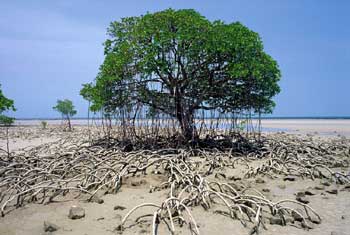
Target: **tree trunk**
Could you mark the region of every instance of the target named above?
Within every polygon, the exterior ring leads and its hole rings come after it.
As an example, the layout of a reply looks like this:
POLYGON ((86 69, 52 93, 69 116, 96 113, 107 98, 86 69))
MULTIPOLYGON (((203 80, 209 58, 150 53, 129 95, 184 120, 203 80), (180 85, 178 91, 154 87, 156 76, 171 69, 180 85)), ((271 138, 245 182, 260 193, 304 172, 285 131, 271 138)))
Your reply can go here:
POLYGON ((187 141, 191 140, 195 140, 198 139, 198 135, 193 116, 193 114, 186 114, 183 116, 185 116, 182 120, 182 122, 181 126, 183 135, 187 141))
POLYGON ((193 140, 198 138, 197 130, 196 129, 194 118, 194 110, 189 108, 184 104, 183 99, 182 100, 183 95, 181 91, 178 87, 176 87, 175 92, 175 105, 176 111, 175 115, 180 124, 181 130, 183 136, 186 140, 187 141, 193 140))
POLYGON ((177 117, 178 120, 180 124, 182 134, 187 141, 193 140, 198 138, 198 135, 197 130, 195 124, 194 115, 193 111, 189 111, 189 110, 184 111, 182 108, 182 112, 178 112, 177 117))
POLYGON ((9 140, 9 127, 6 127, 6 144, 8 157, 10 160, 10 155, 9 140))
POLYGON ((90 123, 90 109, 91 103, 89 99, 88 106, 88 127, 89 141, 91 144, 91 138, 90 123))
POLYGON ((71 117, 67 116, 68 126, 70 132, 72 130, 71 125, 70 118, 71 117))

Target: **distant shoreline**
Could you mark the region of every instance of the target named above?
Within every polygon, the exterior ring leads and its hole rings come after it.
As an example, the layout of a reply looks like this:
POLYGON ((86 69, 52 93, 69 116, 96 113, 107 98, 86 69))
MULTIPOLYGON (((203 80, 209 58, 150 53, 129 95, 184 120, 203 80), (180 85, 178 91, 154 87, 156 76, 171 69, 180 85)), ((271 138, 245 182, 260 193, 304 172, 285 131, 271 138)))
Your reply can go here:
MULTIPOLYGON (((264 117, 261 122, 262 132, 284 132, 294 134, 315 134, 325 136, 343 136, 350 137, 350 117, 300 117, 296 118, 288 117, 276 117, 270 118, 264 117)), ((48 125, 62 125, 62 119, 18 119, 14 122, 16 126, 40 126, 42 121, 46 121, 48 125)), ((81 126, 88 125, 88 119, 82 118, 72 119, 72 126, 81 126)), ((224 120, 222 118, 218 128, 221 129, 225 129, 231 123, 229 119, 224 120)), ((90 125, 102 125, 102 119, 90 119, 90 125)), ((249 127, 257 128, 258 119, 254 119, 252 123, 248 123, 249 127)), ((217 121, 214 119, 206 119, 205 121, 209 126, 210 120, 217 121)), ((137 120, 142 123, 151 119, 137 120)))
MULTIPOLYGON (((300 116, 296 117, 290 116, 281 117, 278 116, 274 117, 261 117, 262 120, 334 120, 350 120, 350 116, 300 116)), ((21 121, 21 120, 25 121, 32 120, 61 120, 61 118, 16 118, 16 120, 21 121)), ((85 117, 79 117, 75 118, 70 118, 73 120, 86 120, 89 118, 85 117)), ((94 120, 102 119, 99 117, 93 117, 95 118, 90 117, 90 119, 96 119, 94 120)), ((258 117, 252 117, 253 120, 258 119, 258 117)), ((216 119, 214 118, 204 118, 207 119, 216 119)), ((224 119, 226 118, 222 118, 220 119, 224 119)), ((229 119, 231 118, 227 118, 225 119, 229 119)))

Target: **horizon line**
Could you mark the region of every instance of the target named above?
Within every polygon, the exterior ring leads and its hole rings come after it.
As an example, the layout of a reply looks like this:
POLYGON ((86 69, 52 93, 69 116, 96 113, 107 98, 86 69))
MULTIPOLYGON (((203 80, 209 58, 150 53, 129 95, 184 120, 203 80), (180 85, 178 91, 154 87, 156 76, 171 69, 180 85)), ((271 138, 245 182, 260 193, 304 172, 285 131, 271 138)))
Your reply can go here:
MULTIPOLYGON (((261 119, 350 119, 350 116, 264 116, 266 117, 261 117, 261 119)), ((56 117, 58 118, 40 117, 30 117, 26 118, 20 117, 22 118, 14 118, 17 120, 62 120, 62 118, 56 117)), ((88 117, 72 117, 71 120, 84 120, 88 119, 88 117)), ((90 117, 90 119, 101 119, 101 117, 90 117)), ((250 117, 253 119, 258 119, 258 117, 250 117)), ((213 119, 208 117, 203 119, 213 119)), ((221 119, 231 119, 229 118, 225 118, 225 117, 221 119)), ((146 119, 148 118, 144 118, 142 119, 146 119)))

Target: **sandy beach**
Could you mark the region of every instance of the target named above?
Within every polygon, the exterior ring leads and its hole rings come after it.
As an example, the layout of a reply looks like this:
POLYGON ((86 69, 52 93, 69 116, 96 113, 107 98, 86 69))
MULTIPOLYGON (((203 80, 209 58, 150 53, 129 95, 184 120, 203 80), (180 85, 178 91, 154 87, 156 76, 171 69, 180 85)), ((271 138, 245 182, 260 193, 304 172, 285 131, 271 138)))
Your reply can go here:
POLYGON ((263 119, 262 122, 263 127, 270 128, 276 128, 285 129, 289 133, 297 133, 308 134, 306 133, 312 134, 328 136, 334 136, 341 135, 345 136, 350 137, 350 119, 263 119))
POLYGON ((350 1, 217 1, 203 0, 199 2, 166 0, 150 1, 82 1, 0 1, 1 17, 0 26, 0 235, 311 235, 350 235, 350 83, 349 74, 350 52, 350 1))
MULTIPOLYGON (((164 174, 154 174, 151 170, 145 175, 140 174, 135 177, 127 177, 118 193, 106 194, 99 194, 100 202, 86 202, 86 196, 78 197, 73 193, 58 197, 51 203, 29 203, 17 208, 13 208, 4 217, 0 217, 0 234, 14 235, 60 234, 64 235, 77 234, 91 235, 106 234, 121 234, 116 229, 127 212, 137 205, 144 203, 150 203, 161 204, 164 198, 168 196, 168 190, 161 190, 150 193, 150 188, 167 180, 164 174), (85 215, 82 219, 73 220, 68 217, 69 211, 72 206, 82 207, 85 211, 85 215), (52 223, 58 228, 56 232, 45 231, 44 221, 52 223)), ((253 189, 252 194, 257 190, 268 200, 275 203, 287 199, 294 200, 302 192, 312 192, 305 197, 309 206, 320 214, 322 222, 313 224, 311 229, 305 229, 296 221, 283 226, 269 222, 265 223, 265 228, 260 230, 260 234, 272 235, 276 234, 297 235, 346 235, 350 232, 350 189, 348 185, 340 185, 333 183, 325 183, 325 179, 314 179, 299 177, 292 181, 285 180, 284 176, 278 176, 271 178, 267 175, 262 175, 246 178, 242 178, 247 172, 262 163, 262 160, 248 161, 248 166, 243 162, 232 168, 219 168, 216 174, 212 174, 206 177, 206 180, 212 180, 249 189, 253 189)), ((55 124, 59 121, 49 121, 48 129, 43 130, 39 125, 33 126, 37 121, 19 121, 21 126, 10 129, 10 150, 20 153, 37 147, 40 155, 40 146, 46 146, 41 149, 53 148, 56 152, 72 151, 55 147, 59 140, 79 137, 83 140, 87 136, 83 134, 86 127, 79 120, 73 122, 74 132, 63 132, 55 124)), ((288 129, 287 132, 297 136, 301 135, 310 140, 318 140, 326 136, 338 139, 338 135, 350 136, 350 120, 263 120, 263 125, 273 129, 288 129), (306 137, 307 133, 312 133, 315 137, 306 137)), ((192 215, 196 220, 202 235, 218 234, 249 234, 252 228, 251 223, 246 227, 238 220, 233 220, 223 212, 224 208, 221 202, 213 205, 208 211, 200 206, 191 208, 192 215)), ((151 234, 153 208, 146 208, 136 211, 127 221, 125 229, 122 234, 151 234)), ((186 225, 182 227, 176 227, 176 234, 191 234, 186 225)), ((3 150, 6 146, 4 131, 2 128, 0 146, 3 150)), ((168 228, 162 224, 159 228, 159 234, 169 234, 168 228)), ((345 173, 350 171, 348 166, 335 169, 345 173)), ((343 161, 349 161, 349 156, 343 161)))
MULTIPOLYGON (((350 137, 350 119, 262 119, 262 123, 263 131, 271 132, 275 132, 282 131, 293 134, 313 134, 327 136, 334 136, 341 135, 345 136, 350 137)), ((40 125, 41 120, 20 120, 16 120, 16 125, 21 125, 25 126, 32 125, 40 125)), ((73 125, 87 125, 87 119, 73 119, 72 122, 73 125)), ((46 120, 49 125, 59 125, 63 122, 60 120, 46 120)), ((101 124, 101 120, 90 120, 90 124, 97 125, 101 124)), ((257 121, 253 120, 254 125, 256 125, 257 121)))

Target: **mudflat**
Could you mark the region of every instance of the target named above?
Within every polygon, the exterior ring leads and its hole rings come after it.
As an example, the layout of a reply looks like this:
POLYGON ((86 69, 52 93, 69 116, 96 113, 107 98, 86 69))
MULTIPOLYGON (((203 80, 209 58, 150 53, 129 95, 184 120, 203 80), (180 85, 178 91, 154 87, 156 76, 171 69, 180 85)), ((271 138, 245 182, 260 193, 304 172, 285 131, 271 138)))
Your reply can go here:
MULTIPOLYGON (((216 234, 256 234, 304 234, 350 234, 350 141, 345 137, 338 136, 338 132, 327 137, 314 135, 274 133, 265 134, 264 151, 247 151, 240 147, 240 151, 222 152, 215 150, 190 151, 185 149, 144 151, 136 150, 126 153, 117 148, 103 147, 87 143, 88 137, 86 126, 76 126, 73 132, 63 132, 55 125, 43 130, 38 126, 11 127, 9 143, 12 163, 5 153, 1 153, 0 175, 1 211, 3 215, 0 219, 0 234, 154 234, 154 224, 159 234, 216 234), (72 206, 82 208, 85 215, 75 220, 69 217, 72 206), (182 199, 183 206, 175 199, 168 201, 169 197, 182 199), (134 211, 130 210, 140 205, 144 205, 134 211), (124 217, 130 212, 130 217, 124 217)), ((300 128, 300 121, 290 121, 290 128, 296 126, 306 133, 313 132, 312 125, 304 121, 305 129, 300 128)), ((287 120, 268 122, 264 121, 264 126, 269 125, 278 128, 280 124, 286 125, 287 120)), ((3 128, 1 134, 1 148, 6 149, 6 137, 3 128)), ((331 127, 324 127, 319 133, 331 127)), ((337 120, 338 125, 346 125, 337 120)), ((313 126, 322 126, 321 122, 313 126)))
MULTIPOLYGON (((274 133, 276 132, 283 131, 287 133, 296 134, 310 134, 326 136, 336 136, 341 135, 345 136, 350 137, 350 119, 261 119, 262 125, 265 132, 270 132, 274 133)), ((17 120, 15 124, 22 126, 39 126, 41 121, 42 120, 17 120)), ((86 126, 89 120, 85 119, 73 119, 72 124, 76 126, 86 126)), ((48 125, 59 125, 63 122, 60 120, 47 120, 48 125)), ((93 120, 90 120, 90 124, 101 125, 101 121, 97 119, 93 120)), ((257 120, 252 120, 253 124, 257 126, 257 120)))
POLYGON ((336 136, 341 135, 345 136, 350 137, 350 119, 263 119, 262 122, 263 127, 275 129, 282 129, 288 133, 297 134, 295 133, 308 134, 306 133, 325 136, 336 136))

